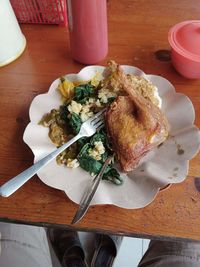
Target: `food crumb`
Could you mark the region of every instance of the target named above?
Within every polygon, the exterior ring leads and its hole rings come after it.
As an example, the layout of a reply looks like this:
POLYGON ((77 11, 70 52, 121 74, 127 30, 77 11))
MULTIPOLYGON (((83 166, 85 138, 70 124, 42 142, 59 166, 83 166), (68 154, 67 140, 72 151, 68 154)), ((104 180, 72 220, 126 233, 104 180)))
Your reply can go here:
POLYGON ((181 148, 181 145, 179 144, 177 144, 177 153, 178 155, 182 155, 186 152, 181 148))
POLYGON ((67 159, 67 165, 66 163, 67 167, 75 169, 74 168, 80 167, 78 166, 80 165, 77 159, 69 159, 71 158, 67 159))
POLYGON ((110 91, 109 89, 103 88, 101 89, 100 89, 98 93, 98 97, 102 103, 108 103, 108 99, 114 97, 118 96, 117 95, 117 93, 115 92, 110 91))

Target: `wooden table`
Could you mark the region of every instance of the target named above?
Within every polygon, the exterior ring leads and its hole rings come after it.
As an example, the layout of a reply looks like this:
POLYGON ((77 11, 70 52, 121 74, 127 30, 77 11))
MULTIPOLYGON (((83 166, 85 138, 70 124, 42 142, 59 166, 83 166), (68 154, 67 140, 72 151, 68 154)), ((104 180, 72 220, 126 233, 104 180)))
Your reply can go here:
MULTIPOLYGON (((22 30, 27 40, 27 48, 21 57, 11 64, 0 69, 0 185, 32 164, 33 160, 33 154, 22 139, 24 130, 29 121, 28 113, 30 103, 35 96, 47 91, 52 81, 63 74, 77 72, 84 66, 73 61, 70 56, 68 34, 67 29, 55 26, 22 25, 22 30)), ((173 68, 170 61, 158 51, 170 49, 167 39, 168 30, 171 26, 181 21, 191 19, 199 19, 200 5, 196 0, 167 0, 163 1, 157 0, 109 0, 108 4, 109 32, 109 56, 101 64, 105 64, 108 59, 113 59, 122 64, 127 64, 136 66, 151 74, 161 75, 171 81, 178 91, 187 95, 193 102, 196 113, 196 125, 200 127, 200 80, 188 80, 180 76, 173 68)), ((168 190, 161 192, 152 203, 143 209, 129 210, 107 205, 91 207, 82 221, 72 228, 74 229, 114 233, 132 236, 155 238, 178 238, 200 240, 200 153, 190 163, 189 175, 183 183, 171 186, 168 190)), ((65 194, 42 183, 39 178, 35 177, 9 198, 0 198, 0 216, 2 221, 30 224, 42 226, 47 225, 53 225, 71 227, 70 223, 78 206, 68 199, 65 194)))

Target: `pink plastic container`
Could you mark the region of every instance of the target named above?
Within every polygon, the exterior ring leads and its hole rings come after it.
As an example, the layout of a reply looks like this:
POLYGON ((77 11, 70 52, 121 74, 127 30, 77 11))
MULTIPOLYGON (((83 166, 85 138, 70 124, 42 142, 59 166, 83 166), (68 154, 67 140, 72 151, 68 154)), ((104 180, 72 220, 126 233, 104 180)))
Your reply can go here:
POLYGON ((108 46, 107 23, 107 0, 67 0, 68 14, 68 21, 70 37, 70 45, 72 56, 75 60, 85 64, 95 64, 104 59, 108 52, 108 46))
POLYGON ((192 79, 196 79, 200 78, 200 20, 194 20, 190 21, 185 21, 175 25, 170 30, 168 36, 168 40, 170 44, 171 48, 171 52, 172 62, 176 70, 184 77, 192 79))

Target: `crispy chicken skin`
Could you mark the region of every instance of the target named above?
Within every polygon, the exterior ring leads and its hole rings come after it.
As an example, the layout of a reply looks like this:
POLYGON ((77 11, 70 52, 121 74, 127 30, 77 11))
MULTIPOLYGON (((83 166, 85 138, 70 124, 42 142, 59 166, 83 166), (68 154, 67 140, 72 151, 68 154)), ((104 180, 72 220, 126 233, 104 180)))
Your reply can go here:
POLYGON ((161 110, 148 99, 142 96, 138 91, 134 89, 134 84, 130 82, 126 75, 118 65, 115 71, 115 80, 117 80, 121 90, 123 90, 128 95, 122 96, 118 96, 115 101, 111 104, 106 113, 105 118, 106 125, 109 137, 113 145, 113 149, 117 157, 123 171, 128 172, 134 169, 138 164, 141 158, 150 150, 164 141, 168 135, 168 122, 161 110))

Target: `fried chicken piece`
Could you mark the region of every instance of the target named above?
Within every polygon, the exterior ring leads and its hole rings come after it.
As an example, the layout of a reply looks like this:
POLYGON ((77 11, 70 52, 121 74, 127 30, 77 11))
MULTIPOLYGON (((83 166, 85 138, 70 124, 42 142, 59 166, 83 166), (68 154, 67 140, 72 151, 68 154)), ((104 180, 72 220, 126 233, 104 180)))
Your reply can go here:
POLYGON ((120 81, 120 86, 127 94, 127 96, 118 96, 108 109, 105 116, 105 120, 108 134, 119 162, 123 171, 128 172, 134 169, 138 164, 141 158, 150 150, 164 141, 168 135, 168 122, 161 110, 148 99, 142 96, 138 91, 134 89, 134 84, 130 82, 125 73, 118 66, 116 71, 118 76, 116 80, 120 81))
POLYGON ((111 61, 108 62, 108 65, 106 69, 105 68, 104 76, 106 76, 106 78, 101 81, 100 84, 100 88, 103 89, 109 89, 109 91, 114 92, 119 95, 119 94, 121 95, 125 94, 125 91, 123 90, 123 86, 121 82, 121 78, 120 78, 118 66, 115 62, 111 60, 111 61))

